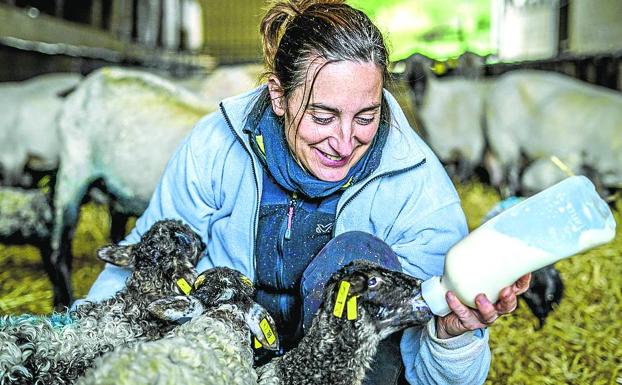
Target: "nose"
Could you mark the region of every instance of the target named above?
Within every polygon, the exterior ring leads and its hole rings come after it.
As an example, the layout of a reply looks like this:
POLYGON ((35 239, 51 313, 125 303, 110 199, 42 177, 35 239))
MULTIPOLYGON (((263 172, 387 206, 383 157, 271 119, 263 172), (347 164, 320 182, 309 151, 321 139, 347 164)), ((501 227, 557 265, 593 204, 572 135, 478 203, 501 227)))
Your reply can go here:
POLYGON ((329 143, 332 148, 337 152, 339 156, 343 157, 351 155, 354 149, 355 145, 354 131, 351 122, 344 121, 339 125, 336 126, 334 130, 329 139, 329 143))

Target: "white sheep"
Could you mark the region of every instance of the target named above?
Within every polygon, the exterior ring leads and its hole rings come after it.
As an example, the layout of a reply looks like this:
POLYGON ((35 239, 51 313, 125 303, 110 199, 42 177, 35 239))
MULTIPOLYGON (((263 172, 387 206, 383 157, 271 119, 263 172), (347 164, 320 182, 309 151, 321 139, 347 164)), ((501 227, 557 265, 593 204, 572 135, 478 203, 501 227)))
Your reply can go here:
POLYGON ((86 303, 69 313, 49 317, 17 316, 3 316, 0 320, 0 384, 71 384, 87 369, 98 356, 115 348, 139 340, 157 339, 170 330, 170 325, 151 315, 147 308, 150 303, 158 299, 181 293, 180 287, 194 283, 196 276, 194 266, 203 252, 205 246, 198 235, 180 221, 166 220, 156 222, 137 244, 125 246, 108 246, 98 250, 98 257, 107 262, 134 269, 124 289, 111 298, 99 303, 86 303))
POLYGON ((484 162, 485 140, 482 129, 482 124, 486 110, 486 98, 490 85, 488 81, 451 77, 437 79, 431 75, 426 78, 427 82, 422 105, 419 110, 423 125, 426 141, 442 162, 453 169, 449 171, 461 180, 465 180, 472 176, 475 169, 484 162))
POLYGON ((250 330, 266 348, 278 349, 278 336, 274 333, 267 335, 262 331, 268 325, 271 331, 275 331, 274 322, 266 310, 252 300, 253 290, 252 283, 238 271, 224 267, 217 267, 202 273, 197 279, 193 293, 187 297, 181 296, 158 300, 150 305, 149 309, 160 318, 175 322, 192 318, 159 340, 139 343, 129 347, 123 347, 98 359, 95 364, 77 384, 82 385, 131 385, 150 384, 245 385, 256 384, 257 378, 253 365, 253 354, 250 344, 250 330))
POLYGON ((63 101, 61 93, 76 86, 81 79, 80 74, 58 73, 38 76, 25 81, 5 83, 0 84, 0 181, 5 185, 11 186, 24 185, 28 186, 32 183, 24 173, 24 169, 27 164, 31 168, 38 171, 49 171, 58 167, 59 147, 57 128, 57 117, 63 101))
MULTIPOLYGON (((519 178, 523 159, 527 161, 542 160, 545 164, 553 155, 574 171, 591 170, 606 188, 622 188, 622 100, 620 92, 588 84, 564 75, 550 72, 522 70, 508 73, 497 79, 490 91, 486 116, 487 137, 501 176, 499 180, 492 181, 498 186, 507 188, 509 194, 513 194, 520 190, 519 178)), ((541 189, 558 181, 542 175, 536 176, 533 169, 529 181, 545 180, 542 186, 530 186, 534 189, 541 189)), ((551 172, 551 164, 544 168, 537 166, 546 174, 563 178, 563 173, 551 172)))
POLYGON ((138 215, 144 210, 162 173, 166 163, 181 140, 199 119, 210 110, 197 96, 183 88, 149 73, 118 68, 104 68, 91 74, 66 98, 59 120, 61 146, 60 157, 60 167, 58 172, 53 206, 55 211, 52 238, 53 259, 59 275, 62 295, 54 299, 56 305, 61 304, 67 305, 72 301, 69 268, 71 264, 70 242, 76 226, 79 212, 79 206, 88 188, 94 181, 99 180, 114 197, 116 207, 124 213, 138 215))

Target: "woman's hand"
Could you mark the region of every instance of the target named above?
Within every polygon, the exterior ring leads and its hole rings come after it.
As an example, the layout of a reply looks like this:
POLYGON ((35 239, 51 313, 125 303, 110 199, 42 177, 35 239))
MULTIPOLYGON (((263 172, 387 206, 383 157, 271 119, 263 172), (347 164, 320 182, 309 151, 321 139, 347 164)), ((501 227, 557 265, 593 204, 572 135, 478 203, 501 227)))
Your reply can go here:
POLYGON ((444 317, 437 317, 436 322, 437 338, 444 339, 454 337, 462 334, 468 331, 483 328, 494 323, 500 315, 512 313, 517 308, 517 296, 525 292, 529 287, 531 277, 531 273, 523 276, 510 286, 503 288, 500 293, 498 302, 494 305, 486 298, 485 294, 480 294, 476 297, 475 302, 478 310, 473 309, 461 303, 454 293, 450 291, 446 294, 446 300, 452 312, 444 317))

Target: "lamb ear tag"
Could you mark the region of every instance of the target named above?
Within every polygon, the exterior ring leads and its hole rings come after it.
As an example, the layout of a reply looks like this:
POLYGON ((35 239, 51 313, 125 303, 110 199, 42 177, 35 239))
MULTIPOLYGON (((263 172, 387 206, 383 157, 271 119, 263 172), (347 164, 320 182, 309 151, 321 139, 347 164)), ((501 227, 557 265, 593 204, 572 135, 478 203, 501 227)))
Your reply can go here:
POLYGON ((336 317, 341 318, 342 316, 350 286, 350 283, 344 280, 345 281, 341 281, 338 293, 336 299, 334 307, 333 313, 336 317))
POLYGON ((253 287, 253 282, 249 279, 251 278, 246 277, 245 275, 241 275, 240 278, 243 283, 248 286, 253 287))
POLYGON ((198 289, 203 285, 206 280, 205 275, 202 274, 198 276, 194 283, 194 289, 198 289))
POLYGON ((347 319, 350 320, 356 320, 357 318, 357 298, 356 296, 352 296, 347 302, 347 319))
POLYGON ((273 345, 276 339, 276 336, 269 324, 269 322, 265 318, 259 323, 260 329, 261 329, 268 344, 273 345))
POLYGON ((258 349, 262 347, 262 345, 259 340, 255 337, 253 337, 253 345, 255 349, 258 349))
POLYGON ((178 286, 185 295, 189 295, 192 289, 188 282, 182 277, 183 278, 178 279, 176 282, 178 286))

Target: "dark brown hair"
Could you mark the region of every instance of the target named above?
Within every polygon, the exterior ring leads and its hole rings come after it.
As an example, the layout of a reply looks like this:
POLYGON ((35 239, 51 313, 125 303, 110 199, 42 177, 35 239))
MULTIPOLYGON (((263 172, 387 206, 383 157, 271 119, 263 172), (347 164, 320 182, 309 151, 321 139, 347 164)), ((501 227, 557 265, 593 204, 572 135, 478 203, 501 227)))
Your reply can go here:
MULTIPOLYGON (((266 69, 266 75, 274 75, 280 80, 285 106, 293 91, 298 87, 306 84, 311 65, 319 60, 321 64, 313 75, 312 87, 318 72, 328 63, 347 61, 376 64, 382 72, 384 85, 388 80, 388 53, 381 32, 362 11, 353 8, 341 0, 283 0, 274 2, 262 20, 260 27, 263 43, 264 62, 266 69)), ((382 98, 381 121, 389 121, 389 112, 383 95, 382 98)), ((304 110, 309 101, 310 91, 305 89, 303 95, 307 94, 304 110)))

